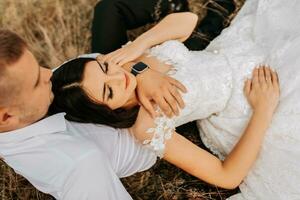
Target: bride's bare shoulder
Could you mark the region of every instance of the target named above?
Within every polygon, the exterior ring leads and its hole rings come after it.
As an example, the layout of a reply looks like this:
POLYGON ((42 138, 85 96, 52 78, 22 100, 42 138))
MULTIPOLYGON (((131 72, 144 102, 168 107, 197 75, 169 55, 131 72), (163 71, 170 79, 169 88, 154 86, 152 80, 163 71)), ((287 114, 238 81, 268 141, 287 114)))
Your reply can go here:
POLYGON ((135 135, 136 139, 137 139, 142 142, 146 140, 150 139, 153 137, 149 134, 146 134, 146 131, 150 128, 154 127, 155 125, 154 120, 152 117, 143 106, 141 106, 136 120, 133 126, 130 128, 132 133, 135 135))

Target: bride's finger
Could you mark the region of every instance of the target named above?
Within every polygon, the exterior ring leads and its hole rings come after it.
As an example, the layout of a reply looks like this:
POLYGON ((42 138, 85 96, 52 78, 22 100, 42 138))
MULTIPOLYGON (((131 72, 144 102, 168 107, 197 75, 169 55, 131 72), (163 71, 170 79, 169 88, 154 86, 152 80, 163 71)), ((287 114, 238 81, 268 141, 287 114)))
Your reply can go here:
POLYGON ((248 95, 249 95, 249 94, 251 90, 251 80, 247 78, 245 82, 244 89, 245 94, 248 95))
POLYGON ((127 63, 135 60, 133 59, 132 59, 126 55, 123 55, 122 59, 120 60, 118 64, 121 66, 122 66, 127 63))
POLYGON ((174 97, 178 104, 181 109, 184 108, 184 101, 182 99, 181 95, 176 87, 172 85, 170 89, 169 87, 169 90, 173 97, 174 97))
POLYGON ((278 74, 274 71, 272 71, 271 75, 272 73, 272 82, 274 87, 279 88, 279 81, 278 74))
POLYGON ((101 63, 104 63, 103 57, 105 56, 101 55, 98 55, 96 58, 97 61, 101 63))
POLYGON ((114 59, 116 60, 114 60, 116 64, 120 65, 121 67, 120 63, 123 59, 124 61, 124 55, 120 55, 116 58, 114 59))
POLYGON ((167 77, 169 82, 175 86, 183 92, 186 93, 187 91, 186 87, 180 82, 177 80, 171 77, 167 77))
POLYGON ((138 96, 139 100, 146 110, 149 112, 153 119, 154 118, 157 116, 153 106, 150 101, 147 97, 143 95, 140 95, 138 96))
POLYGON ((105 60, 105 61, 112 62, 113 58, 114 58, 119 54, 120 54, 121 49, 117 49, 119 50, 116 50, 108 54, 107 54, 104 56, 105 60))
POLYGON ((258 71, 259 82, 260 84, 264 84, 266 81, 264 72, 264 68, 265 67, 261 66, 258 71))
POLYGON ((125 57, 125 58, 122 59, 119 63, 120 66, 122 66, 130 61, 127 60, 129 59, 125 57))
POLYGON ((102 62, 110 62, 111 58, 111 55, 108 55, 108 54, 104 56, 102 60, 104 61, 102 62))
POLYGON ((104 62, 110 60, 108 59, 112 59, 111 58, 115 53, 115 51, 114 51, 112 52, 111 52, 107 54, 104 55, 102 59, 103 59, 104 62))
POLYGON ((280 94, 280 80, 278 76, 278 74, 279 73, 275 72, 277 80, 276 86, 280 94))
POLYGON ((110 62, 115 63, 113 64, 118 64, 118 63, 122 58, 122 57, 121 53, 117 53, 111 57, 110 62))
POLYGON ((164 92, 164 97, 166 101, 169 105, 172 111, 172 114, 174 114, 178 116, 179 114, 178 103, 176 99, 172 94, 170 90, 166 90, 168 91, 164 92))
POLYGON ((265 78, 268 86, 271 86, 272 85, 271 70, 269 66, 265 67, 265 78))
POLYGON ((257 67, 253 70, 252 81, 252 86, 254 87, 258 87, 259 86, 258 73, 258 67, 257 67))
POLYGON ((153 98, 154 100, 159 106, 163 112, 163 113, 169 117, 172 117, 172 110, 168 103, 167 102, 164 97, 161 96, 157 97, 159 96, 153 98))
POLYGON ((103 55, 100 59, 101 62, 105 62, 107 59, 107 55, 103 55))

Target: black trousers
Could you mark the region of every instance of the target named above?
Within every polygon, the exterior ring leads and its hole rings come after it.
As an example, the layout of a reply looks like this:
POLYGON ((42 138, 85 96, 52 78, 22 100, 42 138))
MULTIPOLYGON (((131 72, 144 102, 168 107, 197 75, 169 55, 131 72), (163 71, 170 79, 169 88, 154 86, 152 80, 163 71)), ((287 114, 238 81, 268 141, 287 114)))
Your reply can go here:
MULTIPOLYGON (((127 30, 134 29, 144 25, 158 21, 169 13, 188 11, 188 4, 187 0, 109 0, 102 0, 95 6, 94 16, 92 26, 92 52, 97 52, 105 54, 113 51, 119 48, 128 41, 127 34, 127 30)), ((228 16, 235 10, 235 6, 233 0, 216 0, 207 4, 207 15, 195 29, 193 33, 184 43, 190 50, 202 50, 208 45, 211 40, 220 34, 226 23, 228 16), (222 6, 222 10, 218 8, 222 6)))

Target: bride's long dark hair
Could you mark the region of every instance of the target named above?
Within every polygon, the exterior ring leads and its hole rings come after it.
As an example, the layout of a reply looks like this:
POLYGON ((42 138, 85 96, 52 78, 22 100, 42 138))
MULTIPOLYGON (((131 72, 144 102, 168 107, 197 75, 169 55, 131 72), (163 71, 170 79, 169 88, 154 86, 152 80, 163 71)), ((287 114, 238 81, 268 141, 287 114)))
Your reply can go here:
POLYGON ((64 64, 54 71, 53 75, 51 79, 52 83, 52 90, 54 94, 54 99, 49 109, 49 115, 61 112, 66 112, 65 118, 69 120, 78 122, 87 123, 91 123, 102 124, 110 126, 116 128, 127 128, 132 126, 136 120, 139 109, 139 105, 129 109, 121 108, 113 110, 107 106, 102 104, 97 103, 90 98, 87 94, 82 88, 79 83, 83 80, 83 75, 85 66, 87 62, 96 60, 92 58, 77 58, 64 64))

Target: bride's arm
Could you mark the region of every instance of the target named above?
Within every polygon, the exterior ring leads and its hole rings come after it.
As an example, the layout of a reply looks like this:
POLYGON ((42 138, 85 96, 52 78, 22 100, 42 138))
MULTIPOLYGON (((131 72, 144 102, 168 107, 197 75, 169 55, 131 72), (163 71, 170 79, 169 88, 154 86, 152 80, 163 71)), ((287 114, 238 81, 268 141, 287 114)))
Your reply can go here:
POLYGON ((147 46, 149 48, 156 45, 168 40, 175 40, 184 41, 190 36, 194 29, 196 25, 198 20, 198 16, 196 14, 189 12, 183 12, 181 13, 176 13, 170 14, 168 15, 164 18, 156 25, 138 37, 137 37, 136 41, 145 43, 147 46))
MULTIPOLYGON (((232 151, 223 162, 210 153, 202 149, 174 131, 171 139, 167 140, 163 158, 164 159, 194 176, 204 181, 226 189, 232 189, 237 187, 246 175, 250 168, 254 162, 263 140, 264 134, 270 122, 271 117, 263 112, 255 112, 252 116, 247 128, 241 138, 232 151)), ((152 136, 145 131, 150 127, 155 126, 151 117, 145 115, 149 114, 143 110, 140 111, 141 116, 137 124, 130 129, 130 133, 131 131, 139 141, 151 140, 152 136)))
MULTIPOLYGON (((274 112, 278 103, 279 91, 279 87, 277 81, 277 75, 273 72, 269 71, 272 76, 274 84, 267 84, 270 86, 263 85, 258 83, 261 78, 262 82, 264 77, 263 72, 258 73, 258 70, 255 70, 252 83, 248 80, 245 88, 245 92, 250 104, 252 105, 254 111, 250 120, 242 136, 231 152, 223 162, 213 155, 197 146, 185 138, 174 132, 172 138, 166 141, 164 159, 191 174, 209 183, 225 188, 231 189, 237 187, 247 174, 254 162, 256 158, 263 140, 266 131, 271 121, 274 112)), ((146 132, 149 127, 154 127, 155 125, 152 118, 148 114, 147 112, 141 109, 140 113, 135 125, 130 130, 140 142, 151 139, 152 136, 146 132)), ((271 78, 267 76, 267 80, 271 81, 271 78)))
POLYGON ((190 12, 183 12, 177 13, 169 14, 153 27, 138 37, 132 42, 128 44, 117 50, 103 56, 102 59, 104 61, 112 62, 120 65, 121 66, 128 62, 133 61, 140 57, 145 51, 153 46, 160 44, 168 40, 175 40, 184 41, 190 36, 194 29, 196 25, 199 17, 195 14, 190 12))

